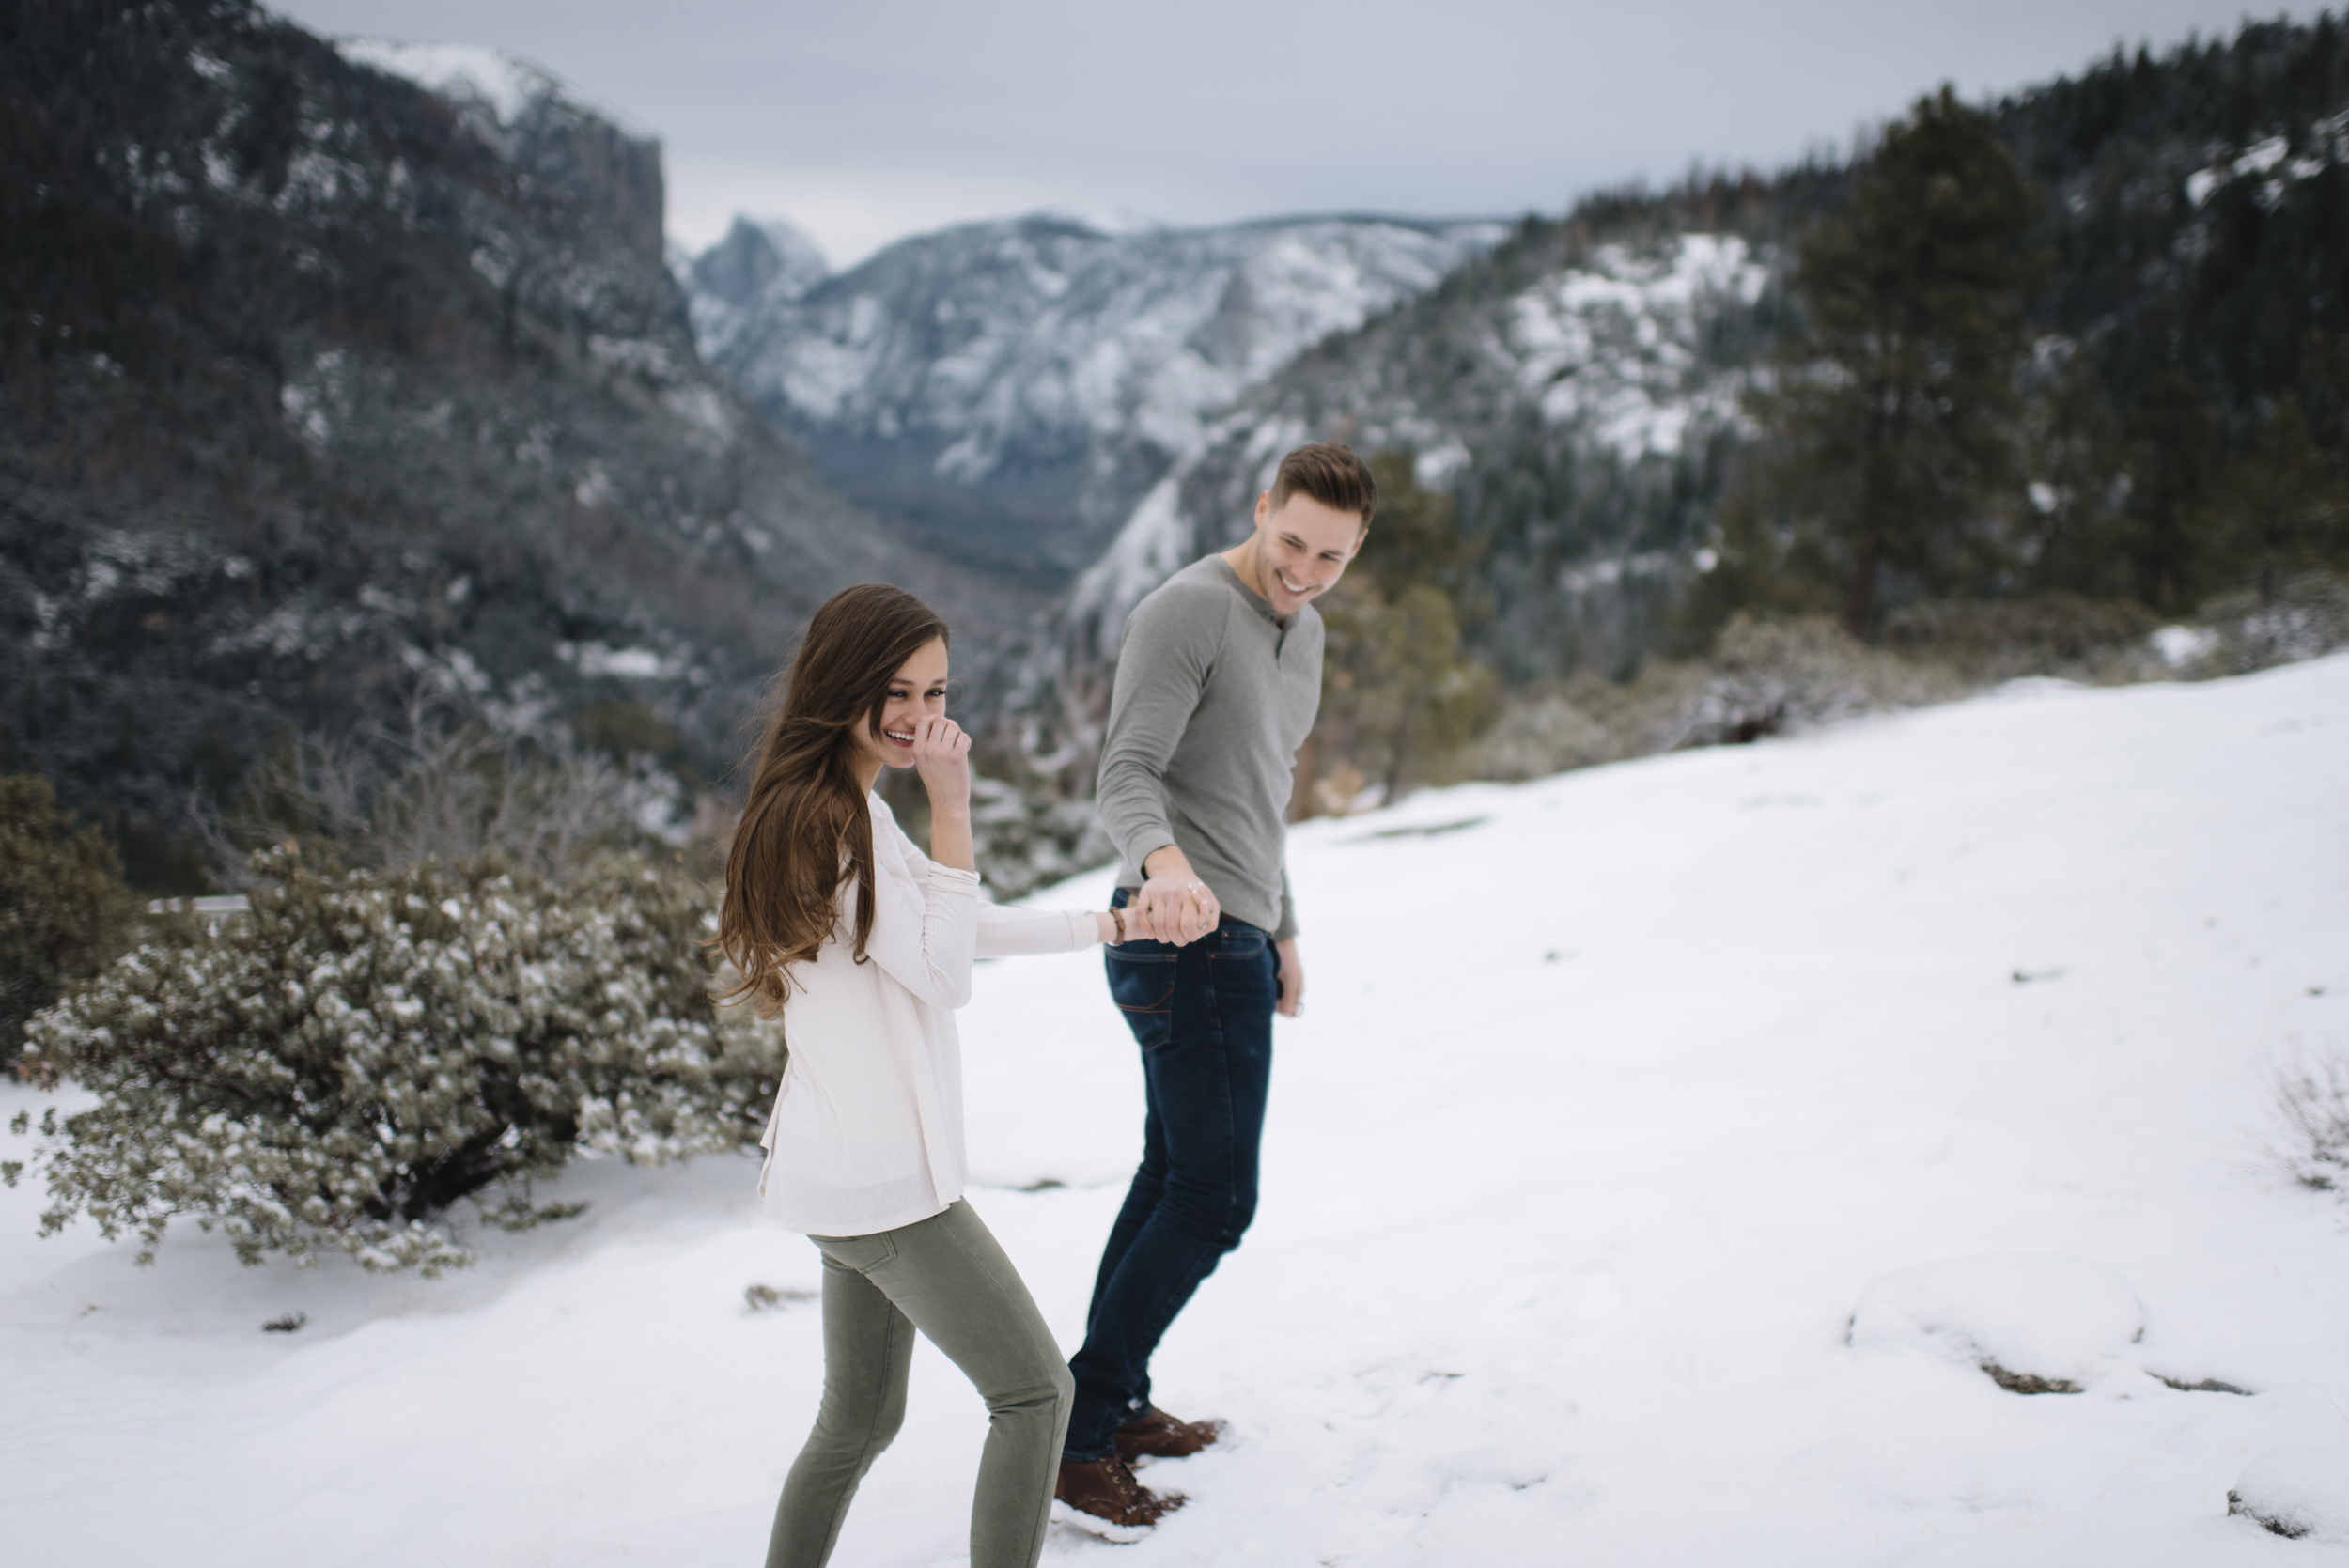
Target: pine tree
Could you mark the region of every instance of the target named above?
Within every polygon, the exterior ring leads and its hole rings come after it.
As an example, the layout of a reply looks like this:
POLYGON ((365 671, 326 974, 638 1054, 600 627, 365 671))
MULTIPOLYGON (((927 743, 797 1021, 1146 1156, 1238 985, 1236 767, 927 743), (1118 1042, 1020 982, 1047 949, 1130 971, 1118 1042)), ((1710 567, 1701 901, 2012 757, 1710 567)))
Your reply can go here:
MULTIPOLYGON (((1476 570, 1486 541, 1462 531, 1452 497, 1417 484, 1413 454, 1395 452, 1377 455, 1371 462, 1380 497, 1375 523, 1358 563, 1320 606, 1326 633, 1321 716, 1300 759, 1299 783, 1317 778, 1323 763, 1353 768, 1358 775, 1375 772, 1392 800, 1411 770, 1455 750, 1470 738, 1495 710, 1498 682, 1463 650, 1463 629, 1489 613, 1487 594, 1476 570)), ((1292 815, 1310 815, 1315 804, 1301 787, 1292 801, 1292 815)))
POLYGON ((2211 482, 2217 439, 2217 424, 2194 382, 2179 371, 2166 368, 2149 379, 2143 399, 2127 421, 2132 448, 2131 485, 2122 554, 2131 595, 2160 613, 2175 614, 2190 611, 2207 590, 2213 561, 2211 482))
POLYGON ((72 815, 56 809, 52 784, 38 774, 0 776, 0 1072, 17 1063, 26 1020, 109 964, 129 942, 137 906, 124 887, 119 856, 97 826, 74 831, 72 815))
POLYGON ((1855 179, 1849 204, 1806 235, 1791 282, 1806 322, 1779 356, 1777 384, 1752 398, 1752 410, 1781 445, 1766 481, 1782 495, 1797 530, 1817 534, 1843 578, 1843 620, 1856 635, 1871 629, 1882 574, 1894 569, 1944 592, 1982 579, 2000 559, 1999 504, 2018 489, 2016 373, 2030 345, 2021 303, 2046 274, 2047 261, 2021 246, 2042 203, 1985 116, 1960 104, 1947 86, 1893 127, 1855 179))
POLYGON ((2132 489, 2126 434, 2097 377, 2080 355, 2068 352, 2031 401, 2026 414, 2028 482, 2017 509, 2016 543, 2023 557, 2021 581, 2031 592, 2075 594, 2097 598, 2126 598, 2129 592, 2125 562, 2119 552, 2129 527, 2125 509, 2132 489))
POLYGON ((2273 604, 2283 579, 2297 571, 2349 568, 2349 492, 2311 436, 2296 397, 2287 393, 2253 448, 2227 463, 2219 516, 2231 563, 2258 591, 2262 604, 2273 604))

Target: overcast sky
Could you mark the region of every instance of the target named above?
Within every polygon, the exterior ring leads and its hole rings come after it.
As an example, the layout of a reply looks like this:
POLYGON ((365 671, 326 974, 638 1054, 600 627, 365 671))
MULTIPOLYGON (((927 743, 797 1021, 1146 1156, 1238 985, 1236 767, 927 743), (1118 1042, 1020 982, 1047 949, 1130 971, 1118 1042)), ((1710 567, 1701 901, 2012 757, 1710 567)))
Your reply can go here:
POLYGON ((1096 0, 282 0, 274 8, 321 34, 497 46, 535 60, 664 142, 671 234, 697 248, 721 235, 735 211, 791 218, 843 266, 900 237, 955 222, 1048 208, 1187 224, 1317 210, 1502 216, 1562 210, 1579 193, 1636 179, 1669 182, 1696 163, 1769 168, 1884 119, 1946 79, 1973 98, 2072 72, 2114 47, 2233 31, 2240 0, 1352 0, 1346 5, 1246 0, 1123 7, 1096 0))

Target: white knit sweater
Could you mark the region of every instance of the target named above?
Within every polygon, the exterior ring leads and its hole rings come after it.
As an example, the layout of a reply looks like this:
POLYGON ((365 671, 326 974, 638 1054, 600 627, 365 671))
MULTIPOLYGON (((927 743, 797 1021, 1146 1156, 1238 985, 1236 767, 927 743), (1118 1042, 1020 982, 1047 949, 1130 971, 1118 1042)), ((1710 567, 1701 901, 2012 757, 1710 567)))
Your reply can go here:
POLYGON ((937 864, 916 849, 878 795, 870 796, 875 865, 874 917, 863 965, 853 961, 854 882, 845 887, 833 936, 812 963, 796 966, 783 1017, 789 1061, 762 1144, 769 1153, 759 1187, 766 1213, 796 1231, 818 1235, 860 1235, 898 1228, 941 1212, 960 1195, 967 1177, 960 1062, 954 1011, 969 1000, 974 957, 1076 950, 1099 940, 1096 917, 1089 911, 1009 909, 979 901, 976 874, 937 864))

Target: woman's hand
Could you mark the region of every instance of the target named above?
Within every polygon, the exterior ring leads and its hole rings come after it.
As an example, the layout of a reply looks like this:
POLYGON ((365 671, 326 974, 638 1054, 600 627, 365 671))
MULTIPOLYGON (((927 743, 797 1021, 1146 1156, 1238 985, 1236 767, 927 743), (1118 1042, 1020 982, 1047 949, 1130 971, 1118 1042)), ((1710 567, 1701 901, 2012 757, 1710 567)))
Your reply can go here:
POLYGON ((953 720, 941 715, 924 718, 915 730, 913 748, 915 768, 925 785, 933 815, 968 816, 970 808, 971 772, 968 759, 971 738, 953 720))
POLYGON ((927 793, 931 810, 929 858, 941 864, 967 871, 976 870, 970 804, 971 774, 968 759, 970 738, 954 722, 941 715, 923 719, 914 730, 914 765, 927 793))

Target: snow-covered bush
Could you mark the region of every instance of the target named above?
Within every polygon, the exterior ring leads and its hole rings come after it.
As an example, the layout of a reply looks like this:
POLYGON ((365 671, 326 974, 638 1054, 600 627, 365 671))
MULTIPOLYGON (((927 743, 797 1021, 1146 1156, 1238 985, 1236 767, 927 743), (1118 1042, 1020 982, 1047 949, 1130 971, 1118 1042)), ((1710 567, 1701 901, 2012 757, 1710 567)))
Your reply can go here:
POLYGON ((2217 675, 2242 674, 2313 658, 2349 645, 2349 582, 2325 572, 2305 572, 2284 579, 2268 599, 2250 590, 2227 595, 2204 606, 2200 618, 2217 638, 2192 673, 2217 675))
POLYGON ((1712 673, 1703 665, 1653 660, 1629 682, 1616 682, 1591 672, 1579 672, 1562 680, 1543 682, 1509 696, 1494 724, 1466 751, 1465 767, 1473 777, 1517 782, 1666 750, 1681 733, 1684 714, 1700 700, 1712 673))
POLYGON ((440 1215, 470 1197, 489 1221, 514 1230, 576 1211, 535 1203, 530 1187, 583 1150, 650 1163, 754 1141, 781 1071, 781 1036, 736 1009, 715 1009, 701 939, 715 931, 708 895, 690 879, 638 857, 595 861, 560 887, 488 860, 319 875, 281 851, 257 858, 250 915, 212 934, 144 944, 28 1026, 27 1055, 99 1095, 96 1106, 68 1117, 46 1114, 36 1157, 52 1196, 45 1234, 86 1213, 107 1237, 136 1232, 148 1262, 171 1219, 183 1216, 227 1233, 241 1261, 344 1250, 370 1269, 421 1268, 428 1275, 469 1258, 440 1215))
POLYGON ((1629 682, 1614 682, 1586 672, 1514 693, 1495 724, 1465 753, 1466 770, 1478 778, 1515 781, 1686 747, 1739 743, 1863 712, 1948 699, 1963 693, 1963 683, 1950 670, 1863 645, 1826 616, 1768 620, 1739 613, 1721 628, 1710 662, 1650 662, 1629 682))
POLYGON ((1687 746, 1739 743, 1883 707, 1910 706, 1954 693, 1954 683, 1947 676, 1859 644, 1826 615, 1766 620, 1739 613, 1719 632, 1713 658, 1719 673, 1686 714, 1675 744, 1687 746))
POLYGON ((1905 606, 1885 617, 1883 645, 1911 659, 1947 664, 1971 682, 1992 684, 2027 676, 2052 676, 2101 683, 2148 679, 2165 672, 2149 640, 2161 622, 2155 613, 2136 602, 2060 593, 2019 598, 1966 601, 1932 600, 1905 606))

